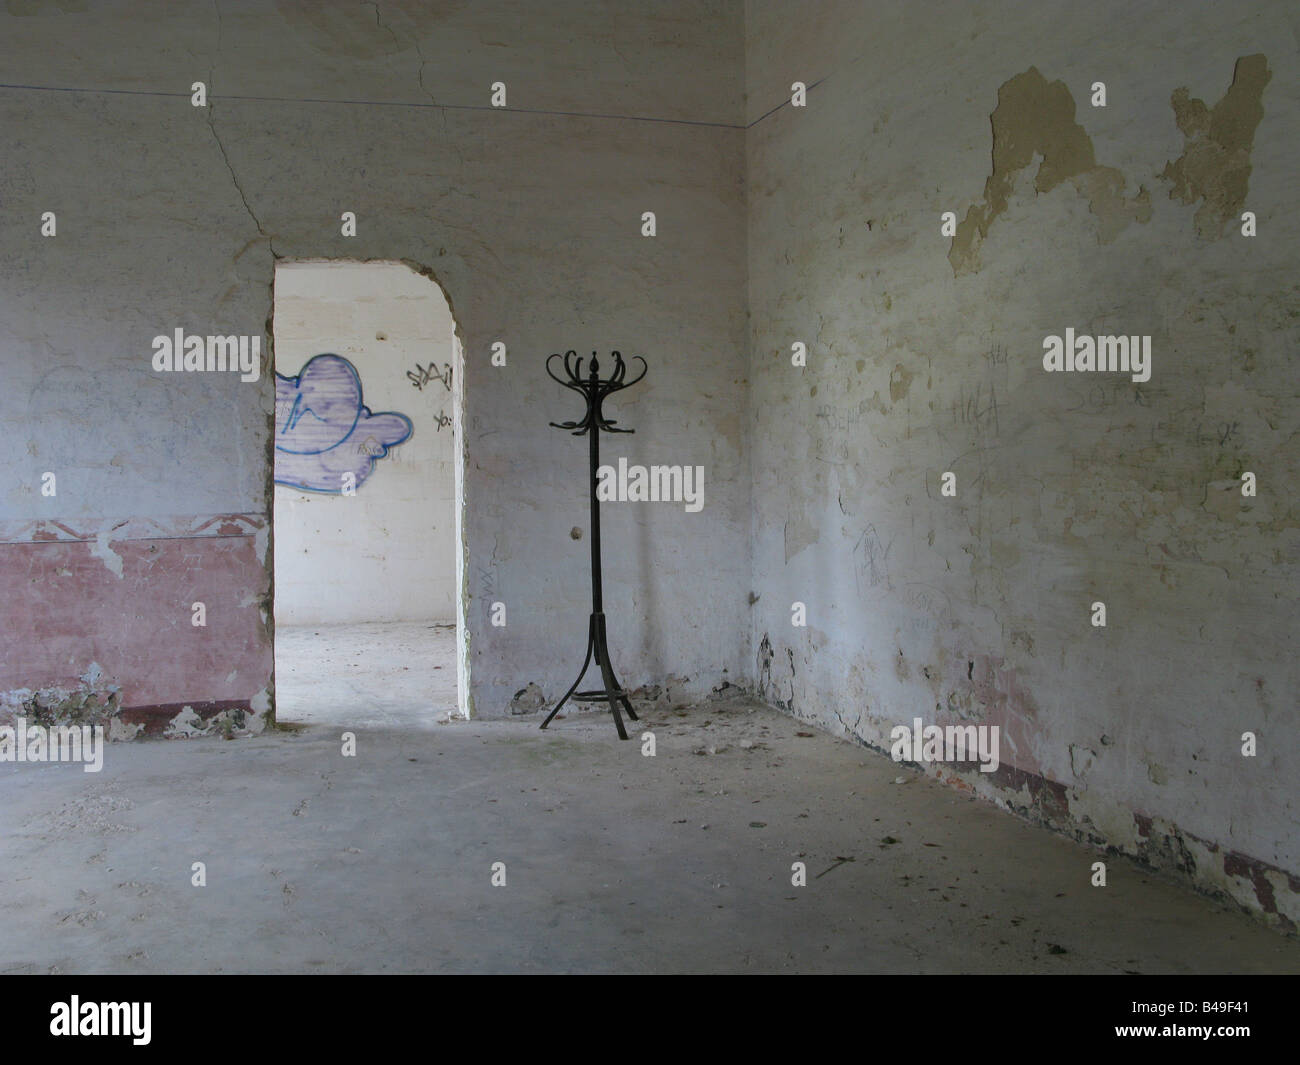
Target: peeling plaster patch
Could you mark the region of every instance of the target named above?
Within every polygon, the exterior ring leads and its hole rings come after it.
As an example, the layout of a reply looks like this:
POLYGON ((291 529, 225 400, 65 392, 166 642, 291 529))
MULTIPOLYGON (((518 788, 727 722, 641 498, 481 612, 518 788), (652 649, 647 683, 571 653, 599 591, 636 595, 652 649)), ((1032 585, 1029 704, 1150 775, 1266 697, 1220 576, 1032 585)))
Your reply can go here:
POLYGON ((546 702, 543 691, 536 682, 529 682, 526 687, 516 692, 508 707, 510 715, 524 715, 534 713, 546 707, 546 702))
POLYGON ((756 654, 756 690, 760 698, 766 699, 768 691, 771 686, 771 667, 774 657, 774 653, 768 633, 764 633, 760 641, 758 650, 756 654))
POLYGON ((1072 775, 1077 779, 1081 779, 1085 777, 1095 761, 1097 754, 1094 750, 1071 743, 1069 749, 1072 775))
MULTIPOLYGON (((1090 793, 1081 779, 1071 787, 1038 772, 1025 772, 1005 760, 993 774, 983 774, 976 765, 935 763, 919 767, 927 777, 1082 843, 1127 855, 1146 867, 1178 876, 1198 891, 1220 901, 1232 901, 1284 932, 1295 934, 1300 917, 1300 877, 1251 856, 1221 849, 1220 845, 1187 832, 1172 822, 1135 812, 1101 791, 1090 793)), ((882 728, 867 715, 850 726, 834 706, 813 718, 793 715, 836 735, 840 728, 853 740, 888 757, 889 745, 882 728)), ((765 633, 759 651, 760 697, 789 712, 780 699, 774 699, 770 672, 772 660, 781 663, 765 633)), ((1099 754, 1092 747, 1070 745, 1071 767, 1080 778, 1091 770, 1099 754)), ((1100 745, 1109 747, 1112 741, 1104 736, 1100 745)), ((963 674, 969 660, 961 661, 963 674)), ((981 667, 977 659, 972 674, 981 667)))
POLYGON ((1099 244, 1111 244, 1132 221, 1143 223, 1149 222, 1152 216, 1149 192, 1141 186, 1136 196, 1127 200, 1123 194, 1127 180, 1117 168, 1098 166, 1074 179, 1073 183, 1079 194, 1088 198, 1091 212, 1099 218, 1099 244))
POLYGON ((23 688, 0 692, 0 724, 12 725, 15 718, 22 717, 30 724, 43 726, 111 724, 121 710, 119 685, 98 683, 103 674, 98 664, 93 662, 81 678, 83 686, 72 688, 53 686, 36 690, 23 688))
POLYGON ((1300 878, 1259 859, 1233 851, 1225 851, 1217 844, 1194 835, 1163 819, 1133 814, 1139 832, 1135 856, 1151 867, 1179 872, 1191 877, 1193 886, 1215 898, 1232 900, 1249 912, 1262 915, 1267 923, 1295 935, 1300 914, 1300 878))
MULTIPOLYGON (((1275 907, 1275 911, 1265 911, 1276 915, 1278 924, 1293 932, 1300 923, 1300 881, 1284 871, 1265 867, 1262 872, 1262 878, 1269 886, 1268 891, 1275 907)), ((1253 883, 1262 906, 1265 890, 1260 883, 1258 878, 1254 878, 1253 883)), ((1229 860, 1236 855, 1230 854, 1225 857, 1225 869, 1229 860)))
POLYGON ((271 521, 267 521, 256 531, 254 539, 254 550, 257 557, 262 563, 264 567, 268 567, 272 559, 270 552, 271 521))
POLYGON ((92 556, 101 559, 107 568, 120 579, 124 579, 123 570, 123 561, 120 555, 112 550, 109 539, 110 534, 109 530, 101 530, 96 537, 95 545, 91 550, 92 556))
POLYGON ((164 734, 167 738, 200 736, 206 732, 205 724, 190 705, 186 705, 183 710, 169 721, 164 734))
POLYGON ((0 692, 0 715, 16 715, 21 713, 34 694, 33 690, 28 688, 21 688, 8 691, 0 692))
POLYGON ((664 692, 666 697, 671 705, 678 705, 689 701, 693 696, 690 686, 690 679, 674 674, 669 674, 664 683, 664 692))
MULTIPOLYGON (((1135 855, 1139 853, 1140 842, 1144 844, 1147 840, 1139 835, 1142 825, 1127 807, 1110 799, 1107 795, 1089 792, 1081 779, 1079 786, 1069 789, 1069 815, 1075 826, 1069 833, 1079 840, 1102 846, 1113 847, 1126 854, 1135 855)), ((1150 824, 1149 819, 1145 824, 1149 835, 1150 824)), ((1060 830, 1063 826, 1053 826, 1060 830)))
POLYGON ((1257 54, 1238 58, 1230 87, 1212 110, 1200 99, 1191 98, 1185 86, 1174 90, 1171 101, 1177 123, 1186 140, 1182 156, 1168 163, 1161 177, 1173 183, 1169 198, 1188 204, 1203 200, 1193 219, 1200 237, 1210 241, 1224 236, 1225 223, 1237 221, 1245 203, 1252 166, 1250 160, 1255 132, 1263 116, 1262 94, 1271 77, 1265 55, 1257 54))
MULTIPOLYGON (((249 728, 248 713, 239 707, 220 711, 206 718, 202 717, 191 704, 187 704, 168 721, 162 735, 164 739, 192 738, 218 735, 227 738, 261 731, 260 727, 249 728)), ((260 720, 254 715, 254 721, 260 720)))
POLYGON ((659 685, 644 685, 629 692, 629 698, 638 704, 659 702, 664 696, 664 689, 659 685))
POLYGON ((913 372, 907 370, 899 362, 891 373, 890 380, 890 392, 891 402, 895 403, 906 397, 915 376, 913 372))
MULTIPOLYGON (((1078 833, 1080 828, 1070 821, 1070 794, 1066 786, 1036 772, 1027 772, 1003 761, 996 770, 987 774, 965 772, 970 778, 976 792, 1019 815, 1068 833, 1078 833)), ((951 782, 961 778, 955 775, 963 770, 948 768, 939 763, 936 767, 936 778, 951 782)))
POLYGON ((127 723, 118 718, 114 718, 109 721, 108 734, 109 742, 131 742, 143 734, 145 727, 143 723, 127 723))
POLYGON ((1086 131, 1075 119, 1075 103, 1067 86, 1061 80, 1049 83, 1034 66, 1000 86, 997 106, 990 116, 992 131, 992 172, 986 181, 983 204, 973 205, 957 228, 948 257, 955 276, 979 270, 978 251, 995 218, 1006 211, 1017 175, 1032 164, 1035 155, 1042 157, 1033 183, 1036 193, 1047 193, 1064 181, 1070 180, 1079 194, 1088 198, 1092 212, 1100 218, 1099 243, 1109 243, 1133 220, 1145 223, 1152 217, 1148 193, 1143 187, 1131 201, 1122 196, 1126 181, 1118 169, 1097 166, 1093 145, 1086 131))
POLYGON ((255 734, 261 732, 268 726, 273 724, 271 687, 267 686, 260 690, 250 701, 251 719, 247 724, 248 731, 255 734))
POLYGON ((942 671, 948 693, 941 706, 957 721, 976 721, 1000 727, 1003 764, 1014 763, 1020 771, 1040 776, 1044 771, 1034 751, 1038 728, 1038 706, 1018 668, 1007 666, 1002 656, 979 654, 970 657, 950 653, 938 668, 923 667, 922 671, 938 697, 940 688, 936 681, 942 671))

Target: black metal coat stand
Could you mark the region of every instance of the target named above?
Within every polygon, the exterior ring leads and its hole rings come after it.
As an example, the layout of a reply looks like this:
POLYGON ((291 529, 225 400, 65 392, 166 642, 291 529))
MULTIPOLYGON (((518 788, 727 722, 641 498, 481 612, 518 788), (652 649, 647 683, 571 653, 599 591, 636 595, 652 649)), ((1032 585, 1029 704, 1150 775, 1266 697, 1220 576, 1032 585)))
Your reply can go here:
POLYGON ((571 349, 562 356, 566 378, 558 377, 551 369, 552 360, 562 357, 557 353, 549 357, 546 364, 546 373, 560 384, 583 395, 587 404, 586 414, 581 421, 549 424, 578 436, 589 435, 589 485, 590 489, 592 601, 586 657, 577 679, 540 726, 544 730, 568 700, 591 702, 608 702, 620 739, 628 739, 619 708, 620 703, 632 721, 638 720, 627 696, 616 678, 609 657, 602 595, 600 517, 597 490, 599 459, 599 431, 629 433, 635 430, 616 428, 616 422, 603 417, 602 402, 610 394, 635 384, 645 376, 647 368, 644 358, 634 356, 642 365, 641 373, 630 381, 626 380, 627 365, 618 351, 613 351, 614 367, 611 377, 601 380, 596 354, 592 355, 588 377, 582 377, 582 360, 571 349), (601 671, 604 689, 574 693, 593 659, 601 671))

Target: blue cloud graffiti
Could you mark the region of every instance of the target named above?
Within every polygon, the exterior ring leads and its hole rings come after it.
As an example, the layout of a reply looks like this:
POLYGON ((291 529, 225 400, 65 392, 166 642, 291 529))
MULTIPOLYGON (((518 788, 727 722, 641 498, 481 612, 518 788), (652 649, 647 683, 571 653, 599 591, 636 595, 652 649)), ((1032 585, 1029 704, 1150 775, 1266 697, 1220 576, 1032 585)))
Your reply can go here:
POLYGON ((363 403, 360 376, 350 360, 334 354, 319 354, 308 361, 296 376, 287 377, 276 373, 276 446, 274 480, 279 484, 310 491, 341 494, 345 483, 344 474, 353 474, 355 487, 360 487, 389 449, 407 440, 414 430, 410 418, 397 412, 372 413, 363 403))

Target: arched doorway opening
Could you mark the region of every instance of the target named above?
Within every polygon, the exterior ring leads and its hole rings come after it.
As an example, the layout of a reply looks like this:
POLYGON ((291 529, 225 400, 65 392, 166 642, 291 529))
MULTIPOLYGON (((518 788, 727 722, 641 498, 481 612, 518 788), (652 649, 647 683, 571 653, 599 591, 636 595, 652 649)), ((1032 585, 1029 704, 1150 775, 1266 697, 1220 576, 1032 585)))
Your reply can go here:
POLYGON ((276 266, 273 328, 276 377, 274 543, 276 720, 358 727, 424 727, 466 712, 467 702, 462 583, 463 440, 461 429, 463 356, 448 301, 435 282, 401 262, 282 261, 276 266))

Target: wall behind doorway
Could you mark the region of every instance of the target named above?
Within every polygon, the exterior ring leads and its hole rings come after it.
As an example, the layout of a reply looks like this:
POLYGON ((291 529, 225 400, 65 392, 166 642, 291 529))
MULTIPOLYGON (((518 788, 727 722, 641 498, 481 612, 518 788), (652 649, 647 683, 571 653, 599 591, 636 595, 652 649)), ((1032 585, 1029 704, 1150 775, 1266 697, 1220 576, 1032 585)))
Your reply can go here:
MULTIPOLYGON (((276 266, 274 322, 276 373, 288 377, 299 375, 313 357, 329 352, 347 359, 360 375, 363 405, 374 415, 393 411, 411 420, 411 436, 376 458, 370 472, 358 477, 354 495, 307 491, 278 482, 275 488, 275 611, 278 625, 344 624, 375 621, 453 621, 455 617, 455 512, 453 404, 453 322, 445 299, 435 284, 400 263, 296 262, 276 266)), ((384 452, 384 436, 358 427, 342 447, 361 454, 384 452)), ((285 456, 277 450, 277 482, 288 467, 285 456)), ((282 438, 283 417, 277 418, 277 444, 282 438)))

